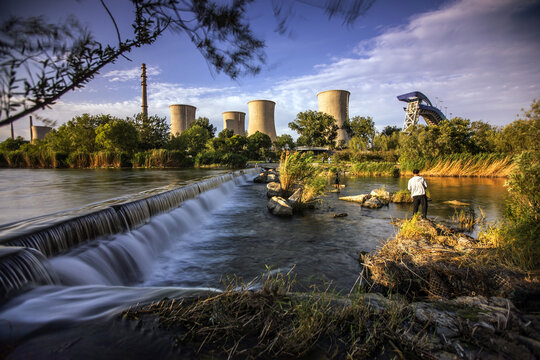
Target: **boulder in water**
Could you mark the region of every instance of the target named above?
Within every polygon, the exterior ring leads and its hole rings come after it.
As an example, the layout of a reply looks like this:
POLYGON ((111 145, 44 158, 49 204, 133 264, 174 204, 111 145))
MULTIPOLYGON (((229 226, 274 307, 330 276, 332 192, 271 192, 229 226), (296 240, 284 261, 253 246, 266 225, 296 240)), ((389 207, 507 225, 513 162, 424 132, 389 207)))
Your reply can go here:
POLYGON ((281 196, 282 192, 281 185, 279 182, 269 182, 267 185, 267 197, 270 198, 274 197, 275 196, 281 196))
POLYGON ((253 181, 256 183, 266 183, 267 181, 267 176, 266 172, 261 172, 260 174, 255 177, 253 181))
POLYGON ((357 202, 361 204, 365 202, 367 200, 371 198, 371 195, 367 194, 362 194, 360 195, 351 196, 339 197, 340 201, 341 200, 353 202, 357 202))
POLYGON ((293 214, 293 210, 291 206, 289 204, 284 198, 276 196, 275 196, 268 200, 267 206, 268 210, 273 214, 277 216, 292 216, 293 214))
POLYGON ((266 181, 269 182, 279 182, 279 178, 278 177, 275 173, 268 173, 267 176, 266 181))
POLYGON ((303 189, 301 188, 297 188, 294 192, 287 200, 288 204, 294 208, 299 206, 300 204, 303 189))
POLYGON ((375 208, 373 209, 380 208, 384 205, 384 201, 376 197, 373 196, 371 197, 362 203, 362 207, 371 208, 375 208))

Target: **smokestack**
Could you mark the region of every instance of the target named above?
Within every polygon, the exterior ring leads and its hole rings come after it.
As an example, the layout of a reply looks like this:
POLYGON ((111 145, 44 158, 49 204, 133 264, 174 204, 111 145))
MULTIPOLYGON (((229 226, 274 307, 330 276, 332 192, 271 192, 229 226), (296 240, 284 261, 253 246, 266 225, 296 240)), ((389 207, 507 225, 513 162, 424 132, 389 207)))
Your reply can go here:
POLYGON ((33 137, 33 120, 32 116, 29 116, 30 130, 30 141, 32 141, 33 137))
POLYGON ((142 113, 143 119, 147 119, 148 117, 147 95, 146 72, 146 65, 143 63, 141 67, 141 71, 142 71, 141 75, 142 95, 142 113))

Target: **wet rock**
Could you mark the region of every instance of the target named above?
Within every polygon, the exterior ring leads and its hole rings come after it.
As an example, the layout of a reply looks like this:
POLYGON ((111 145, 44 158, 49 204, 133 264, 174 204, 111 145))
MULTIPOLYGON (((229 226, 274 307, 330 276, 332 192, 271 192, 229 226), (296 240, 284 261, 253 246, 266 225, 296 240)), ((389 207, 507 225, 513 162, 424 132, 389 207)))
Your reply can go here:
POLYGON ((362 203, 362 207, 370 208, 374 209, 381 208, 384 204, 382 200, 376 197, 371 197, 362 203))
POLYGON ((268 200, 267 206, 268 210, 273 214, 277 216, 292 216, 293 214, 293 210, 285 198, 275 196, 268 200))
POLYGON ((266 179, 266 180, 268 183, 271 182, 279 182, 279 180, 278 176, 274 173, 268 173, 266 179))
POLYGON ((267 176, 266 172, 261 172, 260 174, 255 177, 253 181, 256 183, 266 183, 267 181, 267 176))
POLYGON ((370 195, 377 197, 381 199, 388 200, 389 202, 390 198, 390 193, 387 191, 380 189, 376 189, 371 191, 370 195))
POLYGON ((291 207, 295 208, 299 206, 300 204, 303 189, 300 187, 301 188, 297 188, 294 192, 287 200, 288 203, 291 207))
POLYGON ((282 194, 281 184, 278 182, 271 182, 267 184, 267 197, 270 198, 274 197, 275 196, 281 196, 282 194))
POLYGON ((367 200, 371 198, 371 195, 367 194, 362 194, 360 195, 340 197, 339 196, 339 200, 349 201, 352 202, 356 202, 362 204, 367 200))
POLYGON ((336 218, 345 217, 349 215, 346 213, 334 213, 333 216, 333 218, 336 218))

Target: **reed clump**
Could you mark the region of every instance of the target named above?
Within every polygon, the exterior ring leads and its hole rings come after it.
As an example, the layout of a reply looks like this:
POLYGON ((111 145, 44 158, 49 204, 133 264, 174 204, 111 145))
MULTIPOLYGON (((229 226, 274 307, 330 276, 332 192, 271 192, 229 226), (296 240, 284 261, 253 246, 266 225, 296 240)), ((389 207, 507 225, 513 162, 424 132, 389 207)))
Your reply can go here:
POLYGON ((140 320, 147 316, 158 317, 160 326, 173 334, 180 346, 191 347, 201 354, 213 354, 219 357, 251 359, 297 359, 310 353, 324 354, 330 358, 348 359, 353 358, 372 358, 380 355, 397 356, 404 354, 425 353, 427 349, 422 339, 422 330, 413 335, 409 333, 414 314, 402 303, 389 304, 382 296, 365 297, 357 292, 346 298, 340 298, 326 289, 321 292, 314 291, 308 294, 291 293, 291 279, 286 275, 279 274, 266 278, 260 291, 249 291, 242 285, 238 291, 238 284, 229 284, 224 292, 204 298, 177 300, 166 300, 124 311, 123 316, 128 319, 140 320))
POLYGON ((510 176, 514 168, 513 156, 489 153, 472 155, 467 153, 459 153, 439 157, 429 160, 418 159, 413 161, 405 161, 401 163, 401 172, 405 175, 411 175, 414 168, 420 169, 423 175, 430 176, 457 176, 504 177, 510 176))
POLYGON ((396 203, 412 203, 413 201, 411 194, 409 190, 400 190, 391 194, 391 202, 396 203))
POLYGON ((462 233, 441 224, 437 224, 416 215, 411 219, 396 221, 400 228, 396 237, 383 245, 376 253, 364 255, 362 261, 369 274, 370 281, 394 292, 398 292, 414 298, 419 296, 442 297, 451 297, 476 295, 508 297, 517 302, 524 301, 523 294, 528 293, 531 287, 540 294, 540 278, 514 266, 505 266, 498 255, 499 250, 494 244, 474 239, 462 233))

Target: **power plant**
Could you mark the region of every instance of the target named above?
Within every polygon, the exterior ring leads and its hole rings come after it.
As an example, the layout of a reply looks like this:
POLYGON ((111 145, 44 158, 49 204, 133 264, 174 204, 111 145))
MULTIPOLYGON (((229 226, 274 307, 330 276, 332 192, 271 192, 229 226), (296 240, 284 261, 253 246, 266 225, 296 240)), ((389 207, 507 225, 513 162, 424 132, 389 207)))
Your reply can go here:
POLYGON ((188 129, 190 124, 194 122, 195 120, 196 107, 191 105, 179 104, 174 104, 169 106, 171 118, 171 125, 170 132, 171 136, 176 135, 180 135, 184 131, 188 129))
POLYGON ((248 102, 249 122, 248 131, 248 135, 252 135, 258 131, 267 135, 271 138, 272 141, 276 140, 276 132, 275 127, 274 116, 275 102, 268 100, 255 100, 248 102))
POLYGON ((224 111, 223 114, 223 125, 224 129, 232 130, 235 134, 243 136, 245 135, 245 113, 236 111, 224 111))
POLYGON ((341 142, 348 143, 349 137, 346 131, 341 128, 349 116, 349 102, 350 92, 345 90, 326 90, 328 91, 323 91, 317 94, 319 111, 333 116, 336 120, 339 127, 336 141, 337 145, 341 142))
POLYGON ((44 139, 46 134, 48 134, 52 129, 52 127, 46 126, 36 126, 32 125, 31 128, 31 142, 34 143, 36 139, 37 140, 42 140, 44 139))

